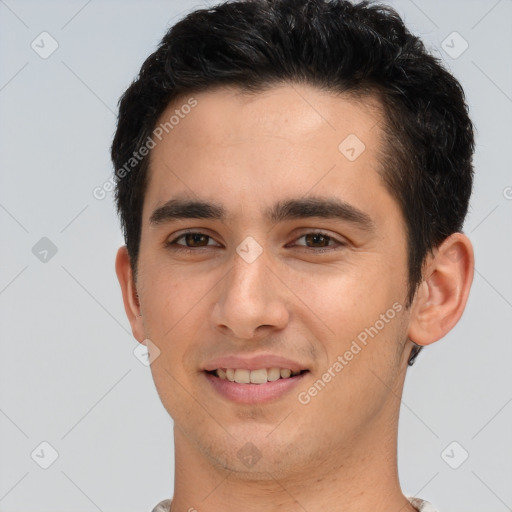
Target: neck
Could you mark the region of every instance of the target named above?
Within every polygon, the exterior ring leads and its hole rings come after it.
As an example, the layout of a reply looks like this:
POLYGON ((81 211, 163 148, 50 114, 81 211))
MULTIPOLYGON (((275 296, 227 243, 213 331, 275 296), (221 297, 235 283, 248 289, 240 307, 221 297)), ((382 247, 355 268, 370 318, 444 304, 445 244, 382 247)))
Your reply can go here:
POLYGON ((332 446, 324 457, 303 464, 304 470, 253 473, 226 469, 197 450, 190 440, 179 428, 175 426, 175 491, 171 512, 237 512, 241 510, 249 512, 318 512, 328 510, 339 512, 385 512, 392 510, 399 512, 411 512, 415 510, 400 490, 396 458, 397 448, 397 417, 388 417, 369 428, 354 435, 354 439, 344 442, 343 446, 332 446))

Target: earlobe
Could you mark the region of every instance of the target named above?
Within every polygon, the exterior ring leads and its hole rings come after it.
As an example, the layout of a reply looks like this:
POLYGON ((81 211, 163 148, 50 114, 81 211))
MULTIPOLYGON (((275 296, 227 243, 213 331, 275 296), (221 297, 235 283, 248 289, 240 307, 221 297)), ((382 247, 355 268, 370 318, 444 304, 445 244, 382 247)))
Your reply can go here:
POLYGON ((468 237, 461 233, 455 233, 445 239, 441 245, 434 251, 434 255, 430 257, 425 267, 424 279, 418 288, 412 307, 408 335, 410 339, 419 345, 428 345, 438 340, 447 334, 458 322, 465 308, 473 278, 474 270, 474 257, 472 245, 468 237))
POLYGON ((126 246, 122 246, 118 250, 115 263, 116 274, 121 288, 126 315, 131 325, 133 336, 141 343, 145 338, 139 299, 133 277, 133 273, 129 256, 126 246))

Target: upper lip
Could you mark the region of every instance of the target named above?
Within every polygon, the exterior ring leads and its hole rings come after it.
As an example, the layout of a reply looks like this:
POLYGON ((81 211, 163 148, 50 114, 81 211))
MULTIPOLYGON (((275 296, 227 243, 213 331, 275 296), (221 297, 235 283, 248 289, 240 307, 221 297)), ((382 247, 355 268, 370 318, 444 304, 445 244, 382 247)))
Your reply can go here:
POLYGON ((305 366, 297 362, 281 356, 268 354, 260 354, 251 356, 231 355, 223 356, 210 361, 204 365, 203 370, 208 371, 212 371, 218 369, 241 369, 254 370, 266 368, 276 368, 289 369, 293 372, 297 372, 308 369, 305 366))

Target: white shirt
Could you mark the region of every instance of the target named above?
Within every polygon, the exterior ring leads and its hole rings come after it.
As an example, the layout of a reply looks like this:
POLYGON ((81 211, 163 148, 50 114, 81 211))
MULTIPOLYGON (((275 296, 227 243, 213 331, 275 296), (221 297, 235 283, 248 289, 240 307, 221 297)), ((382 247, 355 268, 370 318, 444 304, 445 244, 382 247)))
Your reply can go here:
MULTIPOLYGON (((428 502, 414 497, 406 496, 413 506, 420 512, 439 512, 428 502)), ((172 499, 166 499, 157 504, 153 509, 152 512, 169 512, 171 504, 172 499)))

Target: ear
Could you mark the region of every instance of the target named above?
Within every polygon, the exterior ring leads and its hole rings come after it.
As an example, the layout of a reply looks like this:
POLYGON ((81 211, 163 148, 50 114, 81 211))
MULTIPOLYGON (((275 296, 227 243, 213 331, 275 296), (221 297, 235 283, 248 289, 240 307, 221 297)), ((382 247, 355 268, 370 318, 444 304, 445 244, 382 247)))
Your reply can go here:
POLYGON ((454 233, 445 239, 442 243, 434 252, 434 256, 429 256, 425 266, 424 279, 418 289, 412 305, 408 334, 409 338, 418 345, 428 345, 438 340, 444 336, 454 327, 461 317, 466 305, 474 273, 474 256, 472 244, 466 235, 459 233, 454 233))
POLYGON ((139 299, 136 288, 129 256, 126 246, 122 246, 118 250, 115 263, 116 274, 120 284, 122 293, 125 310, 126 314, 131 325, 133 336, 140 342, 145 340, 144 329, 140 307, 139 299))

